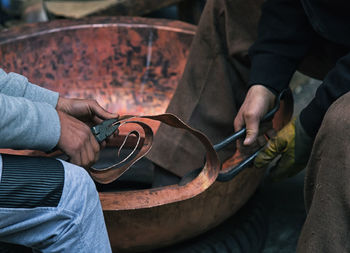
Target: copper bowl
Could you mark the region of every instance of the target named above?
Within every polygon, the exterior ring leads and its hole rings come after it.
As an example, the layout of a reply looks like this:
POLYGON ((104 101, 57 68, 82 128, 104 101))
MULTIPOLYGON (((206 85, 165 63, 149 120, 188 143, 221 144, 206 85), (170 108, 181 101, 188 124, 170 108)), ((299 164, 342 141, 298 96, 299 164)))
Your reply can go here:
MULTIPOLYGON (((195 33, 196 27, 182 22, 141 18, 119 17, 109 18, 91 18, 87 20, 62 20, 23 26, 2 32, 0 36, 0 67, 8 72, 12 71, 25 75, 31 82, 59 92, 62 96, 88 98, 93 98, 109 110, 123 114, 159 114, 165 111, 184 69, 191 42, 195 33)), ((264 171, 251 168, 247 168, 230 181, 223 183, 215 181, 217 173, 202 173, 196 178, 184 186, 172 185, 156 188, 123 191, 101 192, 100 197, 113 250, 118 251, 144 251, 172 244, 193 237, 214 227, 236 212, 253 194, 264 175, 264 171)), ((275 119, 275 125, 282 125, 289 120, 291 109, 290 105, 284 107, 275 119)), ((222 170, 227 170, 242 159, 241 154, 236 154, 225 163, 222 170)), ((152 126, 155 132, 159 124, 155 123, 152 126)), ((32 153, 25 150, 24 154, 32 153)))

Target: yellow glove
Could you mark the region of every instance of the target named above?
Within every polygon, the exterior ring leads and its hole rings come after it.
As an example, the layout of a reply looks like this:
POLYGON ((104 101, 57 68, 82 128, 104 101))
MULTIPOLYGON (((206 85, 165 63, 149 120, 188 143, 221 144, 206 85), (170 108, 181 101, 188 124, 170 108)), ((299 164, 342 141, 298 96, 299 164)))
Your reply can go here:
POLYGON ((295 118, 287 124, 284 128, 277 133, 277 135, 269 140, 266 146, 258 155, 255 159, 254 162, 255 167, 260 168, 266 167, 273 160, 280 155, 282 156, 275 167, 270 170, 270 178, 274 181, 278 181, 287 177, 292 177, 305 168, 312 146, 313 141, 306 133, 300 123, 299 118, 295 118))

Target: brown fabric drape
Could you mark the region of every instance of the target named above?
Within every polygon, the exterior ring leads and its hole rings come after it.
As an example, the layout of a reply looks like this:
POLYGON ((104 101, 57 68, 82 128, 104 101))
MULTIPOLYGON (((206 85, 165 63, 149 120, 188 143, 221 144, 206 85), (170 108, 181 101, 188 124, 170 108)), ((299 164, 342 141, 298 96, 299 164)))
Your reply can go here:
POLYGON ((300 236, 298 244, 297 252, 309 253, 318 252, 328 253, 341 252, 350 252, 350 186, 349 182, 350 178, 350 103, 350 92, 341 97, 331 106, 326 114, 315 140, 310 158, 306 169, 305 188, 305 204, 307 211, 307 217, 300 236))
MULTIPOLYGON (((248 0, 208 0, 199 24, 197 33, 192 44, 191 50, 183 77, 166 112, 174 113, 191 126, 204 132, 214 144, 233 133, 233 121, 236 114, 245 97, 249 72, 248 48, 255 41, 257 25, 260 14, 260 1, 248 0)), ((175 174, 181 176, 185 175, 189 170, 194 169, 203 165, 203 148, 188 134, 179 132, 162 125, 155 137, 154 145, 149 156, 152 161, 175 174)), ((219 153, 222 160, 234 152, 234 148, 219 153)))

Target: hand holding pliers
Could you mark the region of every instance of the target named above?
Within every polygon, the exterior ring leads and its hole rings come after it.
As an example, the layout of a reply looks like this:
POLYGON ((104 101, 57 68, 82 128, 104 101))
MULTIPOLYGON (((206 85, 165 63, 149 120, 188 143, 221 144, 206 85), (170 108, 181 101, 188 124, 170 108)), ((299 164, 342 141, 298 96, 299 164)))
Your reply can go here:
POLYGON ((106 139, 117 131, 121 123, 119 122, 119 118, 114 118, 112 119, 104 120, 103 122, 91 128, 91 130, 97 141, 100 143, 106 140, 106 139))

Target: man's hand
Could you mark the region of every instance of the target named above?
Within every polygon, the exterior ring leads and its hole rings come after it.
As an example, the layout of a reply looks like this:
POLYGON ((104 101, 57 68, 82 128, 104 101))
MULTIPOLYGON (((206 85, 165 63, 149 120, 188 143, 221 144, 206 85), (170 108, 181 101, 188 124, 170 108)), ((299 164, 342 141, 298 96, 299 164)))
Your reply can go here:
POLYGON ((264 116, 274 105, 275 99, 275 95, 269 90, 265 87, 261 85, 254 85, 249 89, 245 99, 234 121, 234 125, 235 131, 239 131, 245 126, 247 130, 246 138, 243 143, 245 145, 250 145, 254 143, 257 139, 258 134, 259 130, 260 121, 264 116))
POLYGON ((104 120, 112 118, 118 118, 119 116, 118 114, 114 114, 107 111, 98 104, 95 100, 87 99, 71 99, 60 97, 57 104, 56 109, 70 115, 71 116, 84 122, 90 126, 90 127, 100 123, 104 120))
POLYGON ((81 99, 71 99, 60 97, 56 107, 60 119, 61 127, 61 135, 58 144, 58 148, 59 148, 70 157, 70 162, 83 167, 87 168, 94 164, 98 159, 100 148, 104 146, 105 142, 99 144, 91 131, 91 127, 102 122, 104 120, 112 118, 119 118, 118 114, 109 113, 100 106, 95 100, 81 99))
POLYGON ((312 146, 312 140, 306 133, 302 127, 298 118, 293 120, 277 133, 277 135, 269 140, 266 146, 258 155, 255 159, 254 162, 255 167, 260 168, 267 167, 277 156, 281 155, 280 159, 275 167, 270 170, 270 178, 274 181, 278 181, 285 178, 293 176, 305 168, 312 146))
POLYGON ((97 161, 99 156, 100 146, 96 139, 92 133, 90 127, 84 123, 77 119, 61 111, 57 111, 59 116, 61 125, 61 135, 58 144, 58 148, 62 150, 66 154, 70 157, 70 162, 83 167, 88 168, 97 161))

